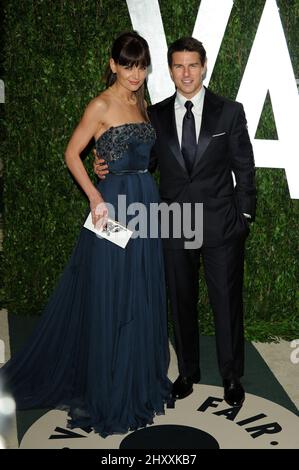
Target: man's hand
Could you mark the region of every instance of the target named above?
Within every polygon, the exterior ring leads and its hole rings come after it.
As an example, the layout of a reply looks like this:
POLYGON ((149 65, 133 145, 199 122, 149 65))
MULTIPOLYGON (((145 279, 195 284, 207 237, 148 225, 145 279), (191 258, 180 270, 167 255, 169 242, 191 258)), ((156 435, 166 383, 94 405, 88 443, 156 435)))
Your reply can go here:
POLYGON ((95 158, 94 160, 93 167, 94 171, 100 179, 105 179, 105 175, 109 173, 108 166, 105 161, 105 160, 99 157, 94 148, 93 153, 95 158))

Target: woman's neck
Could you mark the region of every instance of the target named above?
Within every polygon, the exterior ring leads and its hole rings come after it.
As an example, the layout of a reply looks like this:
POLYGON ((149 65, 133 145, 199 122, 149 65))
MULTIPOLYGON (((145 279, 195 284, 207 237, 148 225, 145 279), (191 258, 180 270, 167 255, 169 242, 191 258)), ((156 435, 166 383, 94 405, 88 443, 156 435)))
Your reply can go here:
POLYGON ((111 92, 115 95, 114 96, 124 103, 129 104, 136 104, 136 98, 135 93, 127 89, 120 85, 116 82, 110 88, 111 92))

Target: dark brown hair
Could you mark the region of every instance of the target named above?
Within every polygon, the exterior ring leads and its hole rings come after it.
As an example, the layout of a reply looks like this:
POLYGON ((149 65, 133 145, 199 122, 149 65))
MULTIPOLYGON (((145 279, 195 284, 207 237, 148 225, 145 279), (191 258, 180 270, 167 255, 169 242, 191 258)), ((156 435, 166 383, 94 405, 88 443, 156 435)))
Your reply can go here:
POLYGON ((172 56, 174 52, 180 52, 185 51, 194 52, 198 52, 200 59, 201 65, 204 66, 206 59, 206 51, 202 43, 196 39, 192 37, 185 37, 181 38, 169 45, 167 55, 169 68, 172 66, 172 56))
MULTIPOLYGON (((147 41, 136 32, 132 31, 133 32, 124 32, 114 41, 111 52, 111 56, 117 64, 124 66, 148 67, 151 62, 149 48, 147 41)), ((146 109, 146 106, 144 101, 145 87, 145 82, 135 93, 137 100, 137 104, 143 118, 147 121, 149 120, 146 109)), ((109 64, 108 66, 106 76, 106 86, 109 87, 116 81, 116 74, 112 72, 109 64)))

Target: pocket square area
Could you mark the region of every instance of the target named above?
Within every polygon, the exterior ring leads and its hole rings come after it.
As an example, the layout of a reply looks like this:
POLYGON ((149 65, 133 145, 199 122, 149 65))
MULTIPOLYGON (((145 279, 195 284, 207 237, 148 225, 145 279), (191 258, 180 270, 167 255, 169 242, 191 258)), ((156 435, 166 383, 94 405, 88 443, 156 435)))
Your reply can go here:
POLYGON ((219 133, 212 135, 213 138, 216 137, 222 136, 226 134, 226 132, 221 132, 223 133, 219 133))

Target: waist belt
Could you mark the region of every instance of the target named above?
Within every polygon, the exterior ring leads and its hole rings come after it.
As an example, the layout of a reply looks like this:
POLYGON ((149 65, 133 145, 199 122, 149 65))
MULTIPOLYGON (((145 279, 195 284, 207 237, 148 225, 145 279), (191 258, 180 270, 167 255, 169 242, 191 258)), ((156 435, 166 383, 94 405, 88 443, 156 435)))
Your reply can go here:
POLYGON ((146 170, 123 170, 118 172, 110 171, 109 169, 109 173, 113 174, 114 175, 118 175, 135 174, 143 174, 148 172, 148 169, 144 169, 146 170))

